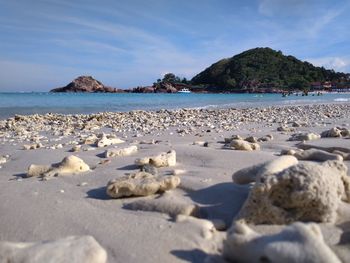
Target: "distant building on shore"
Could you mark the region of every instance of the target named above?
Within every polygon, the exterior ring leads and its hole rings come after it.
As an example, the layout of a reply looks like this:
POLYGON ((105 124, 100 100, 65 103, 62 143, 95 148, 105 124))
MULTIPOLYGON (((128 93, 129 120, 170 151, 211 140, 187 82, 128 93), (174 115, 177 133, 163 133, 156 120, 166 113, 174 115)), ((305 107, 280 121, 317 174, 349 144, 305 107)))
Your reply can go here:
POLYGON ((322 85, 324 90, 331 90, 332 88, 332 82, 328 81, 324 82, 322 85))
POLYGON ((310 85, 310 89, 313 90, 321 90, 333 92, 350 92, 350 81, 346 80, 348 81, 336 82, 327 81, 323 82, 311 82, 310 85))
POLYGON ((337 83, 333 83, 336 85, 333 85, 331 90, 337 92, 350 92, 350 82, 341 82, 337 83))

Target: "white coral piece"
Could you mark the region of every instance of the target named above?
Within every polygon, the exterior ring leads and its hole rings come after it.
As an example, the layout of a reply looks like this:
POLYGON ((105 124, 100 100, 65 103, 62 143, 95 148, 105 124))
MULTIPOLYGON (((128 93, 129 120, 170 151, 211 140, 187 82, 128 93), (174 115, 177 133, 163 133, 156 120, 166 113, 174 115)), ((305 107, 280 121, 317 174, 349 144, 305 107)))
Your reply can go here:
POLYGON ((141 166, 148 164, 152 165, 156 167, 168 167, 175 166, 176 164, 176 154, 175 150, 171 150, 171 151, 160 153, 161 154, 155 156, 149 157, 140 158, 135 160, 135 164, 141 166))
POLYGON ((72 236, 56 240, 33 243, 24 243, 6 242, 4 241, 0 242, 0 262, 23 263, 35 263, 58 262, 66 262, 77 263, 81 262, 88 263, 105 263, 107 260, 107 253, 92 236, 72 236))
POLYGON ((154 194, 158 192, 163 192, 175 188, 179 185, 181 180, 178 176, 156 176, 146 172, 139 172, 112 180, 108 182, 106 191, 109 196, 114 198, 118 198, 132 196, 145 196, 154 194))
POLYGON ((256 183, 252 188, 247 199, 238 215, 237 219, 245 219, 248 223, 261 224, 259 223, 282 224, 286 224, 297 221, 335 222, 337 218, 337 209, 342 201, 350 202, 350 179, 347 175, 347 167, 342 161, 328 161, 321 164, 310 162, 300 163, 275 174, 264 174, 256 178, 256 183))
POLYGON ((81 159, 73 155, 70 156, 66 157, 60 162, 61 163, 50 165, 52 166, 46 165, 37 165, 33 164, 29 166, 27 174, 27 177, 47 177, 66 174, 79 173, 85 172, 90 170, 89 166, 81 159))
POLYGON ((330 262, 335 263, 342 263, 331 249, 327 245, 324 241, 321 231, 317 224, 312 223, 306 224, 298 222, 286 227, 279 233, 268 235, 262 235, 256 232, 244 223, 236 221, 227 233, 227 238, 224 242, 223 256, 227 259, 236 262, 240 262, 259 263, 264 262, 277 263, 281 262, 290 263, 326 263, 330 262))

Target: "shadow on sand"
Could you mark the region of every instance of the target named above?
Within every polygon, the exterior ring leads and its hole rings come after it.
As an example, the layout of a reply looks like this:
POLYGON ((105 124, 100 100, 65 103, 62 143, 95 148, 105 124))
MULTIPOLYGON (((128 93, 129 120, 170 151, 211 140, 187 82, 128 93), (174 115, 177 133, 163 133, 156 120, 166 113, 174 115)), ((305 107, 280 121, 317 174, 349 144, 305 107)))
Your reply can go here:
MULTIPOLYGON (((188 196, 195 202, 200 205, 200 217, 207 219, 220 219, 224 221, 227 226, 230 226, 234 218, 240 210, 249 193, 249 187, 245 186, 236 185, 232 183, 218 183, 220 184, 213 185, 206 188, 192 191, 186 191, 188 196)), ((192 250, 175 250, 171 251, 171 254, 185 261, 195 263, 209 262, 214 263, 222 263, 227 262, 219 255, 210 255, 203 251, 198 249, 192 250)))
POLYGON ((204 263, 202 262, 211 263, 228 263, 227 261, 223 259, 220 255, 214 255, 208 254, 205 252, 201 250, 197 249, 192 249, 194 250, 187 250, 189 251, 183 250, 174 250, 170 252, 170 253, 179 258, 185 261, 193 263, 204 263))
POLYGON ((105 155, 104 151, 103 153, 96 154, 96 157, 102 158, 106 158, 105 155))
POLYGON ((200 217, 207 219, 220 219, 224 221, 228 226, 231 225, 233 219, 238 213, 247 197, 249 192, 249 187, 245 186, 236 185, 232 183, 218 183, 220 184, 213 185, 206 188, 193 191, 187 191, 187 195, 195 202, 201 206, 200 211, 200 217))
POLYGON ((117 170, 139 170, 139 166, 134 164, 130 164, 132 165, 128 165, 121 167, 117 168, 117 170))
POLYGON ((102 200, 108 200, 112 199, 106 194, 106 187, 100 187, 98 188, 89 190, 88 192, 87 190, 87 198, 97 199, 102 200))
POLYGON ((12 176, 17 177, 12 179, 15 180, 20 178, 25 179, 30 178, 26 176, 28 175, 25 173, 18 173, 20 174, 15 174, 12 176))
POLYGON ((174 250, 170 252, 170 253, 179 258, 186 261, 191 262, 201 262, 201 263, 205 261, 205 260, 208 255, 203 251, 198 249, 193 249, 195 250, 184 251, 186 250, 174 250))

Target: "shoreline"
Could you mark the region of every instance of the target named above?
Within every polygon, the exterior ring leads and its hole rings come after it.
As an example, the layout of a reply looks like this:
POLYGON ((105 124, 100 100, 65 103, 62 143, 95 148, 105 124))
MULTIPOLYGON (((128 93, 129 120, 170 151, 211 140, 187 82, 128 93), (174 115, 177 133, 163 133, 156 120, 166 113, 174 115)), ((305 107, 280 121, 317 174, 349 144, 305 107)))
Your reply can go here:
MULTIPOLYGON (((24 120, 29 121, 36 120, 46 125, 48 121, 51 121, 56 118, 63 122, 73 119, 78 122, 79 128, 84 126, 83 122, 88 122, 97 118, 101 121, 107 122, 97 124, 113 127, 129 125, 143 121, 147 124, 140 127, 134 127, 135 130, 147 128, 155 128, 165 130, 170 127, 183 126, 191 126, 195 127, 206 126, 211 126, 215 123, 217 129, 220 128, 227 131, 235 125, 225 126, 227 122, 227 116, 231 115, 230 121, 240 123, 246 122, 250 123, 266 121, 270 119, 275 123, 286 121, 305 121, 318 119, 322 121, 326 118, 338 117, 337 116, 341 110, 345 118, 350 112, 350 103, 338 102, 329 102, 331 103, 309 104, 303 104, 271 106, 262 106, 239 108, 240 107, 220 108, 189 108, 171 109, 149 110, 134 110, 123 112, 102 112, 87 114, 66 114, 52 113, 23 115, 17 114, 9 118, 0 120, 0 129, 8 125, 6 122, 13 122, 24 120), (205 117, 212 118, 214 123, 202 122, 205 117), (290 114, 292 110, 296 110, 300 116, 294 116, 290 114), (162 119, 166 119, 160 124, 153 121, 156 119, 162 119), (225 123, 219 123, 223 119, 225 123), (155 127, 156 123, 161 126, 155 127)), ((122 131, 132 131, 129 127, 128 129, 122 131)))
MULTIPOLYGON (((185 260, 196 263, 207 262, 226 262, 222 257, 223 242, 232 223, 241 210, 249 195, 253 185, 238 184, 232 180, 232 175, 242 169, 278 159, 282 151, 292 150, 297 151, 302 144, 327 149, 333 148, 350 150, 350 137, 320 138, 304 142, 290 140, 294 134, 320 134, 334 127, 349 129, 350 119, 350 103, 331 103, 325 104, 294 106, 289 105, 239 109, 190 109, 147 111, 111 112, 72 115, 52 114, 23 116, 19 115, 0 121, 0 156, 6 160, 0 166, 0 199, 0 212, 2 216, 0 223, 0 241, 23 242, 39 242, 45 240, 56 240, 70 236, 92 236, 107 253, 108 262, 143 262, 147 263, 162 262, 179 263, 185 260), (176 151, 176 164, 151 170, 161 177, 176 176, 182 181, 175 189, 142 197, 112 198, 106 194, 107 183, 112 179, 121 178, 127 174, 137 173, 140 169, 135 163, 137 159, 147 158, 172 150, 176 151), (81 173, 76 172, 50 177, 27 177, 28 168, 31 164, 50 165, 55 169, 64 158, 71 155, 78 157, 90 167, 89 171, 81 173), (257 140, 260 150, 236 150, 225 146, 224 141, 234 135, 241 136, 245 142, 257 140), (111 152, 137 146, 137 151, 124 156, 107 156, 107 151, 111 152)), ((316 223, 324 237, 325 243, 340 258, 350 259, 350 250, 339 254, 337 249, 347 242, 346 236, 349 231, 350 214, 343 214, 333 223, 316 223)), ((252 229, 264 235, 273 234, 284 229, 287 224, 248 224, 252 229)), ((301 161, 320 166, 320 161, 301 161)), ((350 160, 346 159, 343 163, 350 168, 350 160)), ((345 208, 350 209, 349 203, 343 202, 345 208)))
MULTIPOLYGON (((127 94, 141 94, 145 95, 150 94, 167 94, 172 95, 177 94, 181 94, 181 92, 172 93, 162 92, 145 93, 137 92, 82 92, 62 92, 40 91, 13 91, 15 92, 9 91, 0 91, 0 93, 9 94, 33 94, 37 93, 50 94, 54 94, 58 95, 63 94, 107 94, 105 95, 112 94, 116 94, 120 95, 127 94)), ((245 91, 239 92, 212 92, 208 91, 204 92, 198 92, 194 91, 189 94, 250 94, 254 95, 254 94, 258 95, 265 94, 278 94, 289 93, 288 91, 284 91, 282 90, 278 92, 243 92, 245 91)), ((350 94, 350 91, 332 91, 318 90, 314 90, 312 91, 308 91, 309 93, 314 94, 318 92, 321 92, 321 94, 350 94)), ((299 90, 299 91, 295 90, 297 91, 291 91, 292 94, 287 96, 296 96, 295 93, 301 94, 297 96, 303 96, 301 95, 303 91, 299 90)), ((308 96, 310 95, 305 95, 308 96)))
POLYGON ((250 108, 291 105, 329 104, 330 103, 346 103, 350 101, 350 95, 337 95, 311 96, 303 97, 299 96, 283 98, 275 94, 268 94, 264 95, 254 94, 207 94, 195 95, 191 94, 185 95, 178 94, 178 95, 171 94, 153 95, 131 94, 109 96, 105 94, 100 95, 82 94, 63 94, 58 96, 47 93, 41 95, 22 94, 5 95, 2 102, 0 102, 0 119, 12 117, 16 114, 28 115, 33 114, 43 114, 51 112, 61 114, 93 114, 99 112, 127 112, 138 109, 150 111, 160 110, 166 108, 173 110, 178 110, 183 108, 192 109, 203 109, 250 108))

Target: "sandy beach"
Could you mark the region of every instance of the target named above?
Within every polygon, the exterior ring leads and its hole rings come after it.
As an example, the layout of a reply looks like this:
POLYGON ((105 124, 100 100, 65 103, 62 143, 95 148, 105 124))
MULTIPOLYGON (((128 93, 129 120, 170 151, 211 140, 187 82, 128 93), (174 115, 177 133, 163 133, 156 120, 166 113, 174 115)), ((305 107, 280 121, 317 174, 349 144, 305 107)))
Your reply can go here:
MULTIPOLYGON (((290 262, 350 262, 350 182, 348 169, 350 165, 350 104, 332 104, 238 109, 196 110, 192 109, 151 111, 135 111, 123 113, 103 113, 87 115, 64 115, 52 114, 23 116, 19 115, 0 121, 0 242, 0 262, 25 257, 27 262, 38 253, 42 241, 53 241, 73 236, 91 236, 97 242, 92 244, 95 253, 87 256, 94 262, 236 262, 281 262, 288 257, 290 262), (303 194, 302 200, 310 198, 312 202, 300 205, 289 200, 287 206, 282 200, 286 191, 303 194), (277 178, 291 178, 308 170, 304 184, 314 184, 306 189, 295 186, 296 178, 280 184, 277 178), (5 247, 5 242, 39 242, 36 250, 20 253, 21 246, 5 247), (253 193, 257 195, 262 208, 260 217, 250 210, 253 193), (75 171, 75 161, 59 163, 70 155, 78 157, 88 169, 80 163, 75 171), (277 253, 266 248, 268 243, 286 242, 277 253), (254 239, 260 235, 259 243, 246 237, 239 240, 240 236, 254 231, 254 239), (140 170, 144 170, 149 179, 132 179, 140 174, 140 170), (268 188, 281 190, 280 197, 275 198, 268 188), (256 169, 237 174, 239 170, 259 165, 256 169), (262 190, 254 189, 265 182, 272 183, 262 190), (139 194, 132 195, 137 183, 141 184, 139 194), (296 239, 284 234, 286 229, 297 235, 296 239), (170 150, 176 154, 176 161, 168 159, 170 150), (270 162, 286 156, 290 157, 277 164, 270 162), (162 185, 164 178, 175 181, 168 185, 162 185), (44 168, 29 167, 34 164, 49 166, 44 168), (323 181, 323 173, 330 177, 329 181, 323 181), (114 199, 111 195, 112 191, 120 197, 114 199), (125 178, 125 185, 116 185, 125 178), (272 175, 278 182, 269 181, 272 175), (310 235, 318 241, 310 242, 310 235), (149 180, 151 186, 144 186, 149 180), (311 226, 304 222, 314 222, 311 226)), ((69 251, 64 241, 57 245, 56 251, 69 251)), ((87 262, 83 256, 73 262, 87 262)), ((87 245, 84 241, 80 248, 87 245)))

